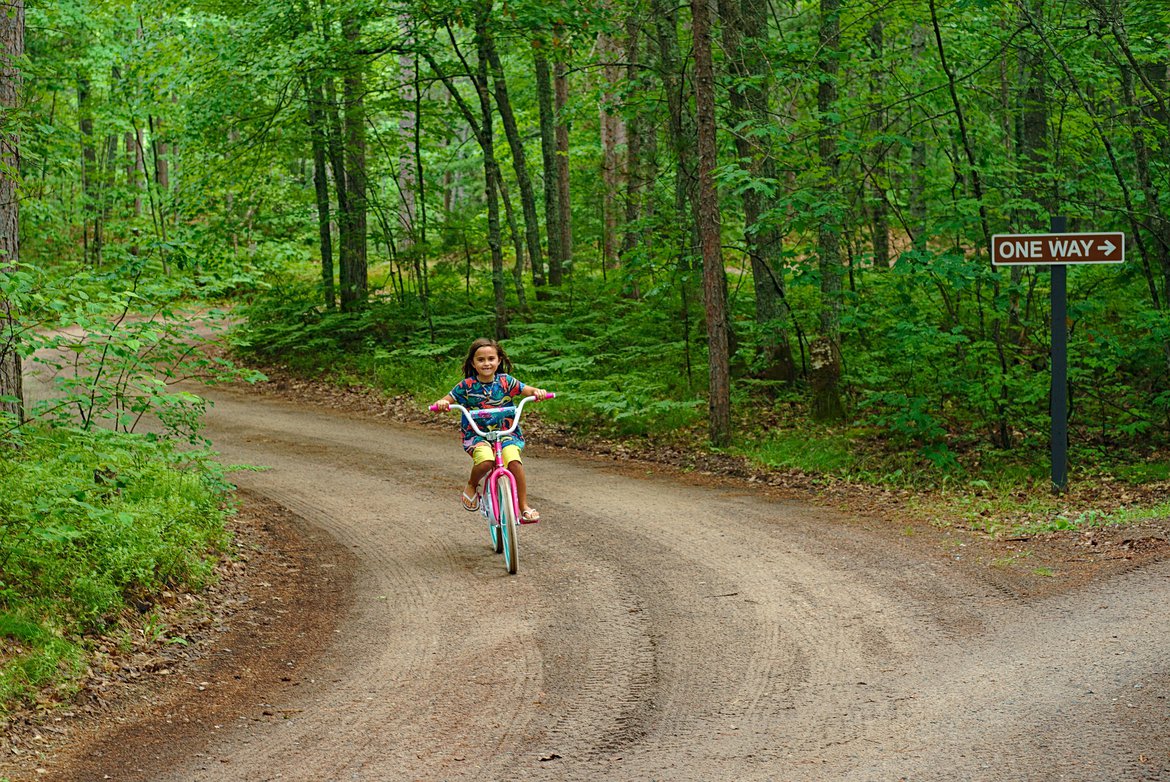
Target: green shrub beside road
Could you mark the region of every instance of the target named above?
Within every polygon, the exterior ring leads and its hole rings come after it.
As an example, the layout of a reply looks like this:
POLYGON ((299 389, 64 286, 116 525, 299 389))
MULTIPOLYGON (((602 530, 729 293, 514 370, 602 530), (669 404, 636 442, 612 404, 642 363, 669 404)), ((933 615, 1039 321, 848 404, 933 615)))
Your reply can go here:
POLYGON ((11 707, 33 700, 42 688, 71 689, 83 674, 87 639, 115 625, 129 600, 145 601, 165 587, 200 587, 212 577, 216 551, 226 544, 227 489, 221 469, 202 451, 179 452, 169 442, 104 431, 25 428, 19 448, 7 445, 0 463, 0 725, 11 707))

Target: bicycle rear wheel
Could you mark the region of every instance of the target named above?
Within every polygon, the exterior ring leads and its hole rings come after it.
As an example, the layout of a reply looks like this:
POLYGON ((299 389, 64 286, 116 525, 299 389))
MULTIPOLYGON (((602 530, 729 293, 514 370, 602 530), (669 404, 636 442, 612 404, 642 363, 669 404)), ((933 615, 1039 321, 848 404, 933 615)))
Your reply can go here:
POLYGON ((499 533, 502 544, 506 568, 509 574, 516 574, 518 566, 517 529, 518 518, 512 490, 511 481, 506 478, 500 478, 497 482, 495 497, 498 503, 499 533))

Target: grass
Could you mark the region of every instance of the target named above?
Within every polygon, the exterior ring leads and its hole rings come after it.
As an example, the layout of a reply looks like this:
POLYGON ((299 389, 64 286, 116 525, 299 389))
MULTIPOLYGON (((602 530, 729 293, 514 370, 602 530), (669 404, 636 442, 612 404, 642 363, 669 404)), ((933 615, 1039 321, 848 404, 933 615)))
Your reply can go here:
POLYGON ((859 461, 847 435, 824 432, 820 436, 808 431, 784 431, 769 435, 744 447, 742 453, 767 468, 794 469, 813 474, 841 475, 858 473, 859 461))
POLYGON ((218 467, 203 452, 179 452, 166 442, 112 433, 32 428, 23 432, 23 448, 11 451, 0 467, 0 692, 0 724, 11 707, 34 702, 41 691, 50 688, 66 695, 82 675, 89 639, 116 626, 129 598, 147 602, 163 588, 200 588, 211 579, 215 551, 224 547, 227 486, 218 467))

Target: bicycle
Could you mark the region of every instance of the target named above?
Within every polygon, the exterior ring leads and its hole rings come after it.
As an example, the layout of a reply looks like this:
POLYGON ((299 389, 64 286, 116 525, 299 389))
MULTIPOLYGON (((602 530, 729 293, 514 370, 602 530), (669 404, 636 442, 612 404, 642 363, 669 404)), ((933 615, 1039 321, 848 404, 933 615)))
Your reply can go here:
MULTIPOLYGON (((518 405, 470 410, 460 405, 451 404, 448 409, 460 412, 467 420, 474 432, 490 444, 493 450, 495 465, 492 470, 480 483, 479 494, 481 498, 480 511, 488 522, 490 539, 494 552, 503 554, 508 574, 516 574, 518 566, 517 526, 527 522, 523 521, 516 488, 515 478, 503 463, 503 438, 516 430, 525 404, 536 398, 529 396, 521 399, 518 405), (489 419, 514 414, 513 420, 507 428, 488 431, 481 430, 475 419, 489 419)), ((435 412, 441 411, 437 405, 431 405, 430 409, 435 412)), ((555 393, 549 393, 543 398, 550 399, 555 397, 555 393)))

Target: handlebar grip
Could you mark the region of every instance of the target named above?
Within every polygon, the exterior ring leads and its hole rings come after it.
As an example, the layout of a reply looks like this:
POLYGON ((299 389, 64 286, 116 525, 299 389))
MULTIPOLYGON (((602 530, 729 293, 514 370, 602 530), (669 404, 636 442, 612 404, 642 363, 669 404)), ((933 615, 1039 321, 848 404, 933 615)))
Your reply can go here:
POLYGON ((545 395, 544 399, 552 399, 556 397, 556 396, 555 392, 549 392, 545 395))
POLYGON ((439 412, 440 410, 439 406, 435 404, 433 404, 429 406, 429 408, 432 412, 439 412))

